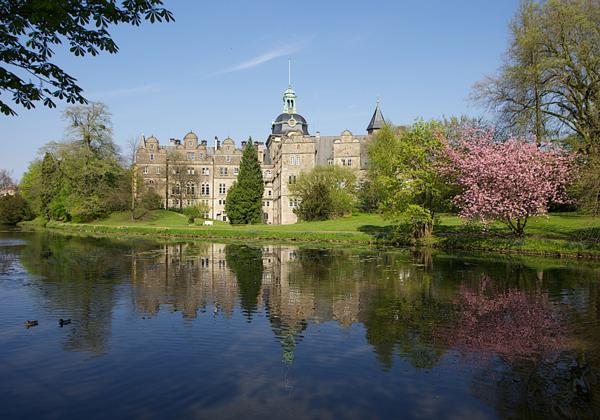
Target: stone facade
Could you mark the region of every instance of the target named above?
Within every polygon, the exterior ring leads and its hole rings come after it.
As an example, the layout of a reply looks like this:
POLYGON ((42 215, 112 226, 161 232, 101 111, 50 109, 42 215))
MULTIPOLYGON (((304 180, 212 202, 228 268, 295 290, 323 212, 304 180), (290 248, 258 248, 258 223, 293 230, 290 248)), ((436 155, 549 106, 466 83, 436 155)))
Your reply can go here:
MULTIPOLYGON (((346 129, 338 136, 321 136, 319 132, 314 135, 309 134, 307 121, 296 112, 296 95, 290 86, 283 95, 284 106, 283 111, 272 124, 271 133, 265 142, 256 142, 258 158, 261 163, 265 185, 263 201, 263 221, 270 224, 290 224, 298 221, 293 209, 299 204, 289 191, 289 185, 295 182, 299 175, 319 165, 339 165, 355 169, 360 180, 367 167, 367 145, 373 134, 384 125, 384 120, 378 104, 367 128, 367 135, 354 135, 346 129)), ((227 192, 237 177, 245 141, 241 143, 241 148, 237 148, 234 141, 228 137, 222 142, 215 136, 214 146, 209 146, 206 140, 199 140, 195 133, 190 132, 181 140, 172 138, 168 145, 161 145, 156 137, 142 138, 136 154, 136 170, 147 187, 152 188, 161 196, 164 208, 178 208, 203 203, 209 207, 208 218, 226 221, 225 203, 227 192)))

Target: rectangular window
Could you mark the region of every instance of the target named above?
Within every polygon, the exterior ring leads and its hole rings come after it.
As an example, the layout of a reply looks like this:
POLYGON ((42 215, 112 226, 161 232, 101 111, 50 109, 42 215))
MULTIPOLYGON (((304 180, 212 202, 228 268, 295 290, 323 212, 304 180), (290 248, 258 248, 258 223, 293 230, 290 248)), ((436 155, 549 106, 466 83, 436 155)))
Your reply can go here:
POLYGON ((195 173, 195 169, 193 168, 187 168, 187 174, 190 175, 194 175, 195 173))
POLYGON ((346 166, 346 160, 345 159, 341 159, 341 162, 342 166, 346 166))
POLYGON ((210 172, 208 167, 203 167, 202 170, 202 175, 209 175, 210 173, 210 172))
POLYGON ((231 162, 231 157, 228 155, 225 156, 225 161, 227 162, 231 162))
POLYGON ((348 159, 347 162, 347 166, 352 166, 352 159, 348 159))
POLYGON ((228 168, 226 167, 221 167, 220 166, 219 171, 220 176, 227 176, 228 174, 228 168))
POLYGON ((150 146, 150 150, 154 150, 154 144, 151 144, 150 146))
POLYGON ((290 207, 295 208, 298 206, 298 199, 296 198, 290 198, 289 203, 290 207))
POLYGON ((233 172, 236 177, 239 173, 239 168, 237 167, 235 167, 233 171, 233 172))
POLYGON ((296 175, 290 175, 288 180, 288 184, 291 185, 296 183, 296 175))
POLYGON ((194 160, 195 158, 195 153, 193 152, 188 152, 187 156, 188 160, 194 160))
POLYGON ((148 168, 149 167, 145 166, 143 168, 143 174, 148 174, 148 168))
POLYGON ((333 165, 333 159, 328 159, 327 164, 329 165, 333 165))
POLYGON ((156 174, 159 175, 160 175, 160 168, 161 167, 157 166, 155 172, 156 170, 156 174))
POLYGON ((154 158, 155 156, 152 152, 150 155, 150 160, 153 161, 154 161, 154 158))
POLYGON ((267 196, 272 196, 272 190, 268 190, 267 194, 269 195, 267 196))
POLYGON ((300 156, 298 155, 292 155, 290 158, 290 164, 293 165, 297 166, 300 165, 300 156))
POLYGON ((221 194, 225 194, 226 192, 226 185, 222 183, 220 184, 219 185, 219 193, 221 194))

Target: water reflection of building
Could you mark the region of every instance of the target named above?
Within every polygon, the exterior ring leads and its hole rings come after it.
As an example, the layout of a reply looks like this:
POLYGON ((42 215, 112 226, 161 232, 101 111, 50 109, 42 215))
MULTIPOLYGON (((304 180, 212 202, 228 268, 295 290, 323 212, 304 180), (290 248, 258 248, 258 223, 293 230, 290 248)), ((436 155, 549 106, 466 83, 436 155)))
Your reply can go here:
POLYGON ((284 361, 291 362, 296 347, 310 323, 336 322, 344 328, 360 322, 367 330, 367 339, 385 366, 391 366, 393 354, 398 352, 412 360, 419 366, 429 366, 437 360, 442 349, 430 347, 439 322, 445 322, 447 305, 436 302, 440 299, 450 302, 439 294, 452 294, 433 285, 434 281, 422 264, 409 264, 405 259, 369 253, 363 254, 342 250, 329 250, 268 246, 259 247, 235 244, 167 244, 155 252, 134 255, 132 263, 135 301, 139 312, 154 315, 166 304, 165 310, 181 311, 185 317, 196 318, 198 311, 210 310, 230 318, 237 309, 250 322, 255 314, 264 314, 269 321, 274 335, 281 343, 284 361), (382 265, 388 270, 382 273, 382 265))
MULTIPOLYGON (((209 306, 230 317, 240 297, 239 273, 235 273, 234 261, 227 261, 228 249, 240 245, 204 244, 164 244, 160 250, 132 255, 132 278, 137 309, 141 312, 152 315, 157 314, 162 305, 168 305, 174 310, 180 311, 187 317, 195 317, 198 310, 203 311, 209 306)), ((360 282, 348 282, 349 288, 329 296, 320 293, 317 297, 309 279, 301 278, 306 273, 297 265, 298 249, 278 246, 267 246, 253 249, 258 251, 260 267, 259 290, 256 297, 256 306, 265 310, 271 320, 276 320, 289 330, 300 330, 306 321, 324 322, 334 320, 346 327, 359 320, 360 282)), ((249 269, 246 265, 241 271, 246 274, 249 269)))

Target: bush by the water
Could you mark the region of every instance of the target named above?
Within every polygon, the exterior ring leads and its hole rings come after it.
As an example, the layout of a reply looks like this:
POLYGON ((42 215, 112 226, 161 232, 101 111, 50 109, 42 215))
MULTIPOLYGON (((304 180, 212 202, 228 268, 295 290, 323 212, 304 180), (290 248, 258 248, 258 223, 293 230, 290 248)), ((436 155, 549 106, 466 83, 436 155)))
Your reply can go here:
POLYGON ((7 195, 0 197, 0 224, 14 225, 25 220, 31 220, 33 217, 30 207, 20 194, 13 195, 7 195))

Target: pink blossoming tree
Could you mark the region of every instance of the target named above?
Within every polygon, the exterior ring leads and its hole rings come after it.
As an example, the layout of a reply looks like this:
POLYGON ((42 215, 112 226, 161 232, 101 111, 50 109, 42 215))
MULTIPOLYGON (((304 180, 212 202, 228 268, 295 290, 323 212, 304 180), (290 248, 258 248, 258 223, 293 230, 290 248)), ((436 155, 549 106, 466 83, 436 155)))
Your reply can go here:
POLYGON ((454 202, 460 209, 460 217, 484 221, 498 220, 504 223, 517 235, 523 235, 528 218, 532 216, 546 214, 550 202, 563 203, 567 200, 566 190, 573 166, 571 155, 548 145, 539 146, 520 138, 512 138, 503 142, 493 140, 493 130, 467 129, 451 144, 442 138, 449 161, 443 168, 454 175, 463 191, 454 198, 454 202))

